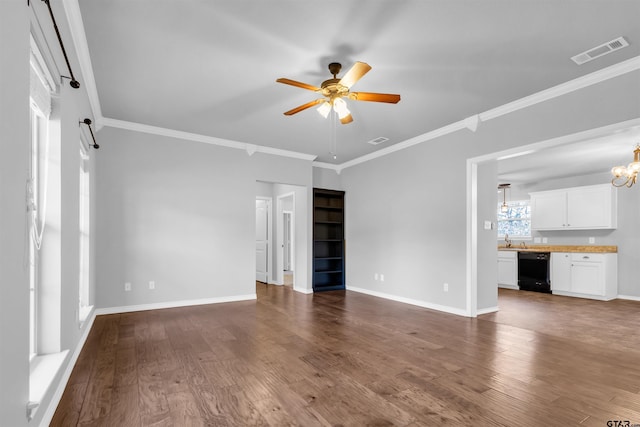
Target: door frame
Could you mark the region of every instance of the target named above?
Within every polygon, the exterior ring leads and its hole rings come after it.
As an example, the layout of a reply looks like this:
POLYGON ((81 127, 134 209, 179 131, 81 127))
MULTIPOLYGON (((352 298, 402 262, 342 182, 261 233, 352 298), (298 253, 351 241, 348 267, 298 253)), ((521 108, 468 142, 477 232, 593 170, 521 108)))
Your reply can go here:
MULTIPOLYGON (((295 212, 291 210, 283 210, 282 214, 284 222, 284 216, 287 215, 289 216, 289 238, 290 246, 289 253, 290 263, 288 271, 295 272, 295 217, 294 219, 295 212)), ((283 244, 282 248, 283 256, 282 254, 283 264, 283 272, 284 270, 284 254, 285 250, 284 241, 284 236, 286 229, 283 224, 282 230, 283 236, 283 244)))
POLYGON ((528 155, 533 152, 567 144, 574 144, 584 140, 606 136, 635 127, 640 126, 640 118, 638 118, 590 129, 554 138, 490 153, 466 159, 467 194, 466 255, 466 307, 465 312, 468 317, 475 317, 486 312, 485 310, 478 310, 478 251, 479 220, 478 211, 478 185, 486 185, 497 186, 497 179, 490 183, 486 182, 479 182, 478 175, 478 165, 488 161, 498 161, 512 157, 528 155))
POLYGON ((260 196, 256 196, 255 199, 258 200, 263 200, 267 202, 267 283, 272 284, 273 282, 273 240, 272 236, 273 232, 273 219, 272 197, 260 196))
MULTIPOLYGON (((274 283, 281 285, 284 285, 283 264, 283 255, 284 257, 283 242, 284 238, 283 233, 283 215, 284 211, 283 206, 283 199, 290 197, 292 198, 291 224, 291 237, 293 248, 291 259, 292 265, 295 265, 295 230, 296 226, 295 205, 296 201, 295 196, 295 192, 289 192, 276 196, 276 244, 278 252, 276 259, 276 273, 274 283)), ((297 274, 294 267, 294 289, 297 274)))

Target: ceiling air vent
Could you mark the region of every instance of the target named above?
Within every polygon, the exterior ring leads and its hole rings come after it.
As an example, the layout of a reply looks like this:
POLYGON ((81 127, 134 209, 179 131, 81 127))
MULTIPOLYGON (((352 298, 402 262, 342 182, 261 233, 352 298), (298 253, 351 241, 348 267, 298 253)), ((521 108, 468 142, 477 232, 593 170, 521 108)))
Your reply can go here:
POLYGON ((581 65, 592 60, 615 51, 623 48, 629 45, 627 41, 622 36, 613 40, 603 44, 584 52, 574 56, 571 58, 576 64, 581 65))
POLYGON ((369 144, 374 145, 378 145, 389 140, 389 138, 383 137, 379 137, 374 139, 366 142, 369 144))

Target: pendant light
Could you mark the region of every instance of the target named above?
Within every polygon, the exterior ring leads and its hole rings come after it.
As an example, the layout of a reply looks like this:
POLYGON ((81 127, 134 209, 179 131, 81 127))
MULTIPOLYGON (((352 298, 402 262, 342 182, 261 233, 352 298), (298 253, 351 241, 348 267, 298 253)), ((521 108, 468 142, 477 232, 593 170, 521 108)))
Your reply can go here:
POLYGON ((509 207, 507 204, 506 199, 506 190, 511 187, 509 183, 498 184, 498 189, 502 191, 503 195, 503 202, 501 206, 500 205, 500 210, 502 213, 506 213, 508 211, 509 207))

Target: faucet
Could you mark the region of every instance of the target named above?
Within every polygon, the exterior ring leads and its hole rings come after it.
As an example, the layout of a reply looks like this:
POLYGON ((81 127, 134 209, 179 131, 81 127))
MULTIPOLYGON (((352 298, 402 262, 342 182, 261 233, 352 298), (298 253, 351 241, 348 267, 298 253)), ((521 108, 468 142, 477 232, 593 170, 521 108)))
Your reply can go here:
POLYGON ((505 232, 504 240, 506 244, 506 247, 509 248, 512 246, 512 242, 509 238, 508 234, 506 233, 505 232))

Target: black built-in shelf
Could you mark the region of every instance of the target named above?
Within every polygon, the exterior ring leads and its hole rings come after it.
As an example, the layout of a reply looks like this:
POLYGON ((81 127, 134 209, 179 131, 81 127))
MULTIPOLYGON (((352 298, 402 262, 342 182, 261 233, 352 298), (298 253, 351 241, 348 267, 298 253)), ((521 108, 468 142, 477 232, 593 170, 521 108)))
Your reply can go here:
POLYGON ((314 188, 313 231, 313 288, 314 292, 345 289, 344 263, 344 191, 339 191, 314 188))

